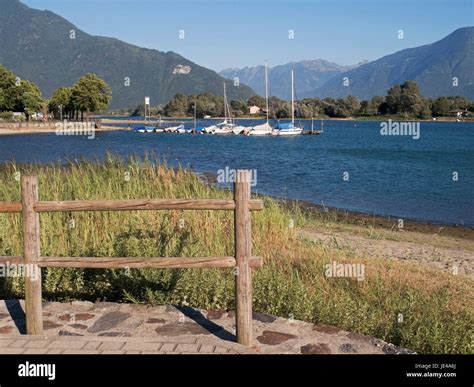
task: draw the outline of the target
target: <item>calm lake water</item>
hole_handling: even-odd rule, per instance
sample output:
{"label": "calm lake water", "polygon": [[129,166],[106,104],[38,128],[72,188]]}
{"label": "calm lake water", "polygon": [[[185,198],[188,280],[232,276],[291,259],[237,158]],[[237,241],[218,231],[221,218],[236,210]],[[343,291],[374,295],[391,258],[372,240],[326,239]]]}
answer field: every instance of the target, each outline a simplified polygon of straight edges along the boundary
{"label": "calm lake water", "polygon": [[[324,134],[320,136],[301,136],[289,138],[168,134],[138,134],[131,132],[117,132],[97,133],[94,141],[80,136],[57,136],[53,134],[35,134],[24,136],[0,136],[0,162],[8,161],[44,163],[69,160],[81,157],[92,159],[102,158],[108,150],[123,156],[155,153],[172,165],[180,164],[199,172],[217,173],[222,169],[248,168],[257,170],[257,186],[253,189],[261,193],[309,201],[319,204],[372,214],[387,215],[436,223],[474,225],[474,123],[454,123],[420,122],[421,136],[417,141],[408,136],[381,136],[379,122],[341,121],[325,121]],[[242,125],[250,125],[256,122],[242,121]],[[205,121],[199,121],[199,127],[210,123]],[[452,180],[456,171],[459,181]],[[312,123],[304,122],[308,129]],[[314,126],[319,129],[319,120]],[[188,120],[187,127],[193,127]]]}

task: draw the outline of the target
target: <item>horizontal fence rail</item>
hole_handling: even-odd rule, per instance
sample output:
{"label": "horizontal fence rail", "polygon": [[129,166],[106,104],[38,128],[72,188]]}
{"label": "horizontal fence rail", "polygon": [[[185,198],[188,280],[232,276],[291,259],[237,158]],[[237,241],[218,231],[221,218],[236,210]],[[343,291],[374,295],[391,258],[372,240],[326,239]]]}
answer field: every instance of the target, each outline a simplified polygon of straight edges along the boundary
{"label": "horizontal fence rail", "polygon": [[[252,295],[251,268],[262,267],[262,258],[251,255],[251,211],[262,211],[264,207],[262,200],[251,199],[250,192],[251,175],[249,171],[238,170],[234,187],[234,199],[150,199],[128,200],[86,200],[64,201],[39,201],[37,176],[21,176],[21,202],[0,202],[0,213],[21,213],[23,218],[23,238],[24,256],[0,256],[0,265],[31,265],[39,275],[33,277],[25,276],[25,307],[27,334],[38,335],[43,333],[41,275],[41,268],[80,268],[103,269],[164,268],[235,268],[236,330],[238,343],[248,346],[252,346]],[[234,238],[235,252],[234,256],[197,257],[64,257],[40,256],[39,213],[106,211],[136,211],[138,210],[234,210]]]}
{"label": "horizontal fence rail", "polygon": [[[66,201],[40,201],[34,204],[34,211],[39,213],[54,212],[67,212],[122,211],[155,210],[235,210],[236,205],[234,200],[209,199],[159,199],[153,200],[88,200]],[[0,213],[22,213],[22,207],[21,202],[8,202],[4,203],[0,203]],[[254,199],[249,201],[249,207],[250,211],[259,211],[263,209],[263,201]]]}
{"label": "horizontal fence rail", "polygon": [[[77,268],[104,268],[108,269],[115,268],[231,268],[236,266],[236,261],[234,257],[163,257],[157,258],[125,257],[121,258],[117,257],[40,257],[37,263],[39,267],[59,267],[64,268],[68,267]],[[261,267],[263,260],[259,257],[251,257],[249,260],[249,267]]]}

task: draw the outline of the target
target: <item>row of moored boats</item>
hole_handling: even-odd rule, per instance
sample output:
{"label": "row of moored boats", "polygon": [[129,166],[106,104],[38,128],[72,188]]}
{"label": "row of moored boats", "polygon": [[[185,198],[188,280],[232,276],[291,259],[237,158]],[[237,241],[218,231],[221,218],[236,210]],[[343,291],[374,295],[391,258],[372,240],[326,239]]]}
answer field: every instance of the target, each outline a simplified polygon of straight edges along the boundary
{"label": "row of moored boats", "polygon": [[267,118],[265,123],[255,126],[244,126],[236,124],[232,117],[230,106],[227,99],[225,82],[224,85],[224,109],[225,117],[224,121],[210,126],[198,128],[194,124],[194,129],[185,129],[184,124],[169,127],[163,126],[154,126],[146,125],[136,128],[135,131],[142,133],[151,132],[160,133],[164,132],[181,133],[196,133],[222,135],[232,134],[237,135],[262,136],[272,135],[277,136],[292,136],[302,134],[303,128],[295,124],[295,117],[294,115],[295,109],[294,76],[293,69],[291,72],[291,93],[292,97],[291,106],[292,116],[291,123],[279,123],[273,128],[269,122],[268,85],[268,75],[267,66],[265,66],[266,111]]}
{"label": "row of moored boats", "polygon": [[294,125],[293,123],[281,123],[273,127],[267,122],[263,124],[255,126],[245,126],[239,125],[230,120],[227,119],[220,123],[206,127],[201,127],[189,129],[185,128],[184,124],[177,126],[157,126],[147,125],[136,127],[134,130],[139,133],[192,133],[203,134],[226,135],[231,135],[264,136],[270,135],[279,136],[287,136],[298,135],[302,133],[303,129]]}

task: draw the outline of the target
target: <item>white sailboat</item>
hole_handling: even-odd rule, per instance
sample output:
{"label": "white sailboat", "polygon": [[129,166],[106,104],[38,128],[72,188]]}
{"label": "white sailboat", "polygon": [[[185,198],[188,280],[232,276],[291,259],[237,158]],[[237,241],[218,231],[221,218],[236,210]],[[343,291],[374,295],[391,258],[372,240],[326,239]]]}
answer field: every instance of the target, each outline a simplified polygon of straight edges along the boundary
{"label": "white sailboat", "polygon": [[224,81],[224,112],[225,118],[223,122],[211,126],[204,129],[206,133],[219,134],[233,134],[233,129],[237,126],[233,122],[231,117],[230,108],[228,104],[226,92],[226,86]]}
{"label": "white sailboat", "polygon": [[291,111],[292,109],[292,122],[288,124],[278,124],[277,128],[272,132],[272,135],[283,136],[289,136],[300,135],[304,129],[295,126],[295,119],[294,114],[295,108],[294,103],[295,105],[294,81],[294,73],[292,69],[291,73],[292,97]]}
{"label": "white sailboat", "polygon": [[268,79],[268,70],[267,63],[265,60],[265,83],[266,105],[266,123],[259,125],[255,126],[249,131],[248,135],[257,136],[261,136],[268,135],[272,134],[273,128],[270,126],[269,121],[269,112]]}

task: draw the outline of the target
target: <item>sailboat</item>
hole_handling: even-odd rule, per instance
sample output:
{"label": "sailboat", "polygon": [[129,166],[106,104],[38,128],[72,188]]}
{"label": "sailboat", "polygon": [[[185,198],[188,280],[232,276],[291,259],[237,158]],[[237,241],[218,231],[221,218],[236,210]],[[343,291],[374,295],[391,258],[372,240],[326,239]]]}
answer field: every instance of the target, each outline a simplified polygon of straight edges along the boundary
{"label": "sailboat", "polygon": [[294,72],[292,69],[291,73],[292,97],[291,111],[292,109],[292,123],[278,124],[276,128],[272,133],[272,135],[283,136],[287,136],[300,135],[304,129],[295,126],[295,119],[294,115],[295,109],[294,103],[295,105],[294,79]]}
{"label": "sailboat", "polygon": [[224,81],[224,113],[225,117],[223,122],[205,128],[204,130],[206,133],[219,134],[233,134],[233,129],[237,126],[233,122],[231,117],[230,108],[227,100],[226,89],[226,85]]}
{"label": "sailboat", "polygon": [[268,70],[267,63],[265,60],[265,81],[266,103],[266,123],[259,125],[255,126],[249,131],[248,135],[257,136],[269,135],[272,134],[273,129],[270,125],[269,122],[269,112],[268,79]]}

